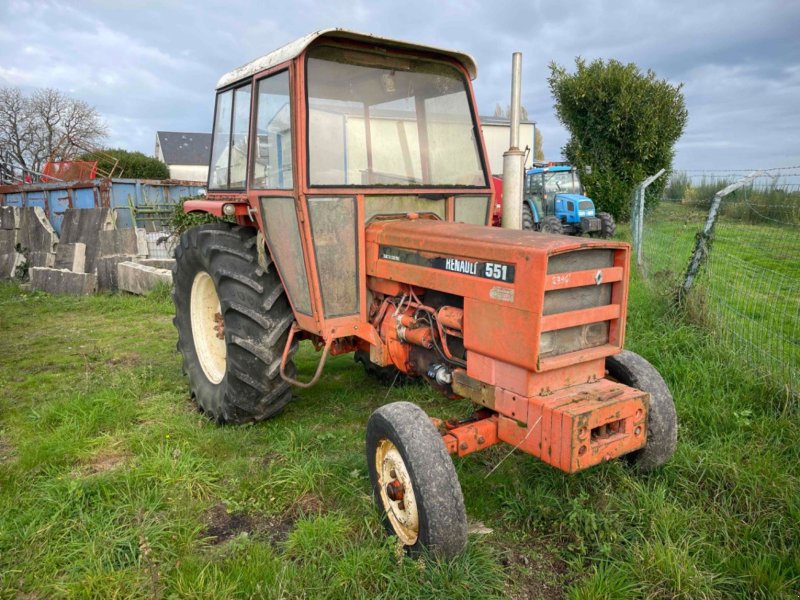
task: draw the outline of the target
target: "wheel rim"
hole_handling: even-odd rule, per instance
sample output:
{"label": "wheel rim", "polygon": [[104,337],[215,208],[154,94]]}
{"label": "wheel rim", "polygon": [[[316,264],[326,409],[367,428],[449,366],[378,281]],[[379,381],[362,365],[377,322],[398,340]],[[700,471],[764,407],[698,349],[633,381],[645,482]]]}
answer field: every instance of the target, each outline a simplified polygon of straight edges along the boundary
{"label": "wheel rim", "polygon": [[213,280],[207,272],[201,271],[195,277],[191,289],[190,306],[191,326],[195,349],[203,372],[210,382],[217,384],[221,382],[226,372],[226,348],[224,336],[224,322],[222,318],[219,298]]}
{"label": "wheel rim", "polygon": [[419,518],[416,500],[410,476],[400,453],[396,446],[390,440],[382,439],[376,449],[376,468],[381,501],[385,512],[395,532],[404,545],[410,546],[416,543],[419,533]]}

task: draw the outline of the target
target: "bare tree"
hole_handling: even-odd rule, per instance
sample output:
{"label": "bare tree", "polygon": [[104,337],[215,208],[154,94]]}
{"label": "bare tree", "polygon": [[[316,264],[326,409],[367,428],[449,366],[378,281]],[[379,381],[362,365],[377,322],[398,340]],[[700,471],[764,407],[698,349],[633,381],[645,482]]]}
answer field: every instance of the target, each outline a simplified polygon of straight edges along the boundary
{"label": "bare tree", "polygon": [[71,98],[54,89],[37,90],[27,97],[17,88],[0,88],[0,155],[7,154],[22,168],[40,171],[47,160],[68,160],[100,144],[107,135],[107,127],[94,107],[83,101]]}

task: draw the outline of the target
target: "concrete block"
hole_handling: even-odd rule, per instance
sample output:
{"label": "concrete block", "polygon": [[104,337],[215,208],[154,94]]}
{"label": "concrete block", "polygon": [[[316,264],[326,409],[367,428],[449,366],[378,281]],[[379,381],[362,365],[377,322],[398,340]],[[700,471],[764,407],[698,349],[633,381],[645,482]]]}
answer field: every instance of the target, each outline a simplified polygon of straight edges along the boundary
{"label": "concrete block", "polygon": [[99,242],[98,257],[103,257],[119,255],[138,255],[138,243],[136,230],[132,229],[113,229],[115,230],[99,231]]}
{"label": "concrete block", "polygon": [[25,263],[25,256],[16,252],[0,254],[0,280],[10,280],[16,277],[17,268]]}
{"label": "concrete block", "polygon": [[38,267],[53,268],[55,265],[55,260],[56,254],[52,252],[40,251],[28,252],[28,263],[29,267]]}
{"label": "concrete block", "polygon": [[86,245],[81,242],[76,242],[72,243],[59,243],[56,250],[54,268],[59,269],[66,269],[77,273],[81,273],[85,272],[85,265]]}
{"label": "concrete block", "polygon": [[0,206],[0,230],[8,230],[17,229],[19,225],[19,210],[17,207],[5,206]]}
{"label": "concrete block", "polygon": [[74,273],[67,270],[34,267],[29,270],[31,281],[31,288],[54,294],[85,295],[93,293],[96,288],[96,275],[88,273]]}
{"label": "concrete block", "polygon": [[96,264],[97,280],[97,287],[99,291],[115,291],[119,289],[118,284],[118,265],[122,262],[132,262],[137,258],[133,255],[117,255],[113,256],[99,257]]}
{"label": "concrete block", "polygon": [[99,254],[99,240],[100,232],[114,229],[115,214],[108,208],[91,208],[89,209],[69,209],[65,211],[62,223],[62,230],[61,243],[68,243],[82,242],[86,245],[85,260],[85,272],[94,273],[96,269],[96,260]]}
{"label": "concrete block", "polygon": [[118,265],[118,286],[120,290],[142,295],[149,292],[160,283],[172,284],[172,272],[164,269],[159,269],[133,262],[120,262]]}
{"label": "concrete block", "polygon": [[13,229],[0,229],[0,254],[10,254],[16,252],[17,236],[17,231]]}
{"label": "concrete block", "polygon": [[137,255],[141,257],[149,257],[147,234],[146,230],[142,228],[136,228],[137,251]]}
{"label": "concrete block", "polygon": [[146,258],[134,260],[138,263],[160,269],[165,269],[171,271],[176,262],[174,258]]}
{"label": "concrete block", "polygon": [[19,228],[17,241],[24,250],[31,252],[54,252],[59,239],[43,210],[38,207],[26,207],[19,209]]}

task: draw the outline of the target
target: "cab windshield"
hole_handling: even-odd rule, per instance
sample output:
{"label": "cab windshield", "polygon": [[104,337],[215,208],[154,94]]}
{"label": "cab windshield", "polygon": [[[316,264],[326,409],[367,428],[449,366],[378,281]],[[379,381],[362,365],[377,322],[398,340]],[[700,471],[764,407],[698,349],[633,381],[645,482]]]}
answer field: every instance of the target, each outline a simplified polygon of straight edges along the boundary
{"label": "cab windshield", "polygon": [[308,139],[309,180],[310,186],[330,186],[485,187],[487,183],[481,158],[474,119],[470,106],[470,97],[464,76],[453,65],[411,57],[399,57],[320,45],[309,51],[307,65]]}
{"label": "cab windshield", "polygon": [[545,172],[544,177],[545,193],[568,193],[581,194],[580,183],[576,174],[572,171],[555,171],[553,172]]}

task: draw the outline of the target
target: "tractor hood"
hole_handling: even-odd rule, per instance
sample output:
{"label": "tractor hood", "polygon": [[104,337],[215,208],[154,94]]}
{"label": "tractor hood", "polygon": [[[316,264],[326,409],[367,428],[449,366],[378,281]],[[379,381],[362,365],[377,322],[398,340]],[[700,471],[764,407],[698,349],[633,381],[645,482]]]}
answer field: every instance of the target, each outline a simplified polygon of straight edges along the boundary
{"label": "tractor hood", "polygon": [[[418,218],[373,222],[366,229],[366,270],[369,288],[394,295],[403,293],[397,282],[460,296],[464,299],[464,344],[472,358],[479,361],[478,354],[534,371],[546,370],[572,364],[567,353],[581,352],[582,360],[606,356],[619,352],[623,339],[629,246],[625,243],[480,226]],[[542,350],[548,357],[540,357],[538,350],[542,334],[552,331],[560,351]]]}
{"label": "tractor hood", "polygon": [[587,200],[591,201],[591,199],[586,196],[579,194],[559,193],[555,195],[558,200],[578,202]]}

